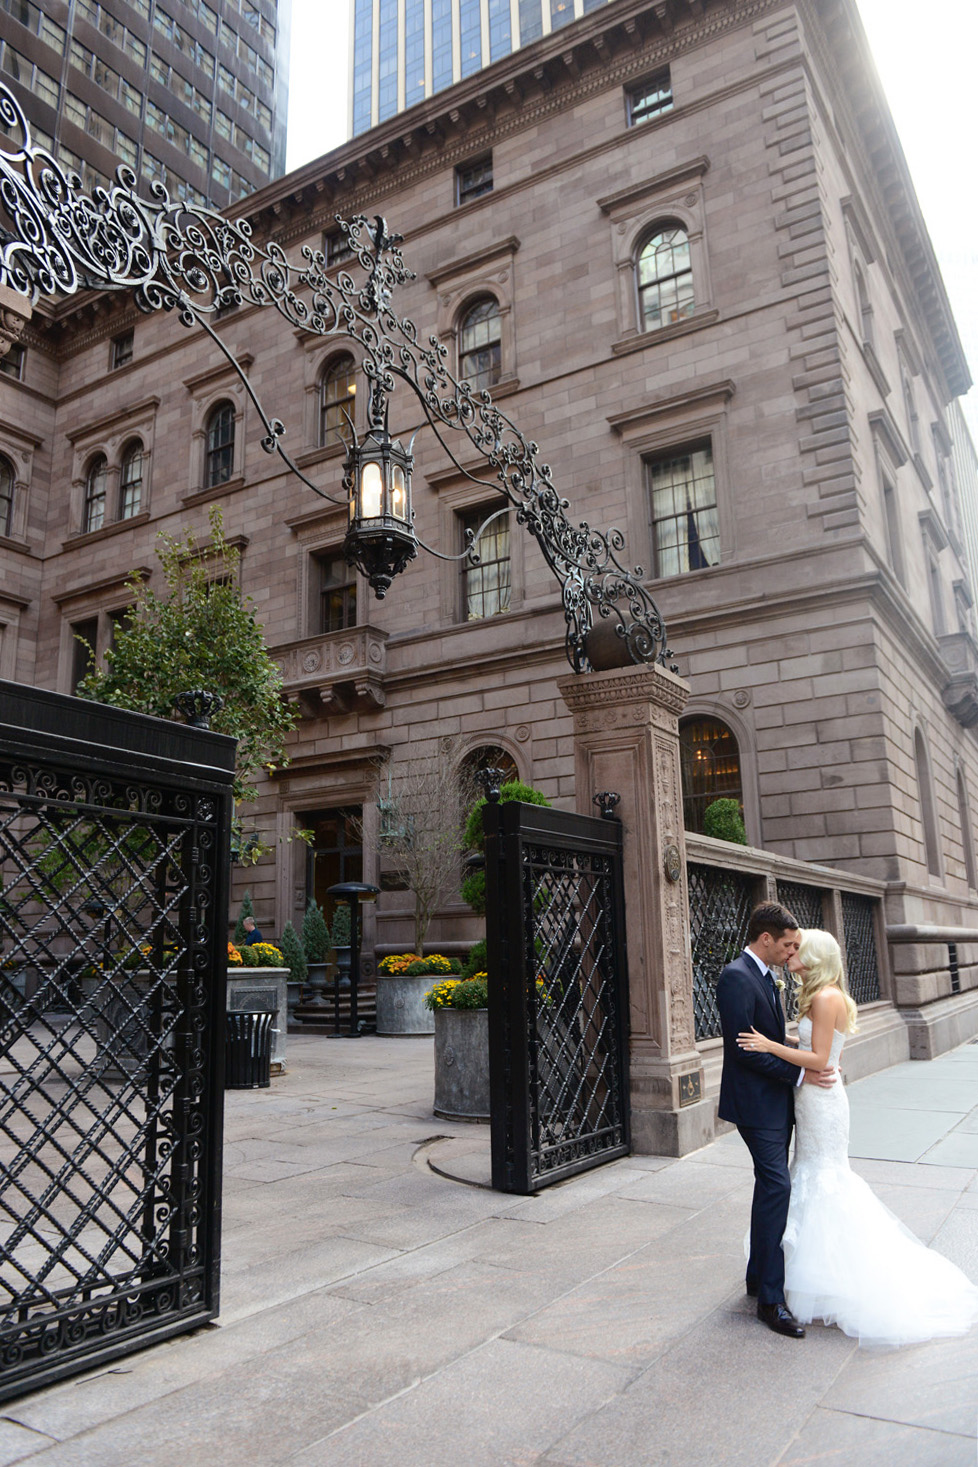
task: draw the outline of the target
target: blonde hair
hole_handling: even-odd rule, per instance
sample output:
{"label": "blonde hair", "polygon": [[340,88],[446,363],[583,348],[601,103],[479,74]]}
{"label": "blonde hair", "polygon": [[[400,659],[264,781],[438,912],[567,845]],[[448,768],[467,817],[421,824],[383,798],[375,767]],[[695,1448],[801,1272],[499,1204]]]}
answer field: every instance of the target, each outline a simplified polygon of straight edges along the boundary
{"label": "blonde hair", "polygon": [[839,944],[830,933],[819,929],[807,929],[803,932],[797,955],[803,971],[796,975],[796,991],[799,1020],[808,1013],[815,995],[827,987],[834,986],[840,990],[844,999],[848,1018],[847,1033],[857,1032],[857,1007],[848,990]]}

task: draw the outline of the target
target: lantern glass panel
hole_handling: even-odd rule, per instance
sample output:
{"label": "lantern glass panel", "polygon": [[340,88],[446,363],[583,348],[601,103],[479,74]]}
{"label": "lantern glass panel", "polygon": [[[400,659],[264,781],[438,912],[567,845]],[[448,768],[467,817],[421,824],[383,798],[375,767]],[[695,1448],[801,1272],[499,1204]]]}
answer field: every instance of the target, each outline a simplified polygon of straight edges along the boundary
{"label": "lantern glass panel", "polygon": [[392,473],[391,514],[403,521],[407,520],[406,503],[405,474],[403,467],[394,463]]}
{"label": "lantern glass panel", "polygon": [[376,519],[382,517],[383,481],[380,464],[369,460],[362,468],[360,504],[361,517],[365,519]]}

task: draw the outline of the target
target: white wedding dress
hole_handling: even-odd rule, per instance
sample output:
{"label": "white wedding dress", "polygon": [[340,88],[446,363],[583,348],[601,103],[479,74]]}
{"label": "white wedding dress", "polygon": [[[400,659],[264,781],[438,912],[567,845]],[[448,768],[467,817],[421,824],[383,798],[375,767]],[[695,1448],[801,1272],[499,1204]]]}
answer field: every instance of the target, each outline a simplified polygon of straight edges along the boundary
{"label": "white wedding dress", "polygon": [[[805,1083],[795,1092],[795,1144],[789,1214],[783,1241],[786,1263],[785,1300],[801,1323],[821,1319],[867,1345],[894,1346],[965,1333],[978,1318],[978,1289],[945,1257],[921,1243],[875,1196],[866,1182],[851,1170],[848,1157],[849,1102],[841,1077],[829,1090]],[[846,1036],[835,1032],[829,1064],[837,1068]],[[806,1017],[799,1022],[800,1047],[811,1049],[811,1020]]]}

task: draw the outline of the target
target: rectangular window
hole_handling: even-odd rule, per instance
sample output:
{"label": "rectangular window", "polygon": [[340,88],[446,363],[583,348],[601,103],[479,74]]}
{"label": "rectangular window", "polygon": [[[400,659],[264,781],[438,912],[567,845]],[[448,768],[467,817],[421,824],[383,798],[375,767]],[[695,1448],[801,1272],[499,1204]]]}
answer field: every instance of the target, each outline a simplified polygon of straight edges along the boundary
{"label": "rectangular window", "polygon": [[[508,512],[493,520],[483,532],[475,546],[480,562],[477,566],[462,561],[462,613],[465,620],[472,621],[509,611],[511,598],[511,569]],[[459,515],[463,549],[467,530],[476,535],[494,513],[490,505]]]}
{"label": "rectangular window", "polygon": [[492,154],[469,163],[457,166],[455,171],[456,189],[456,204],[461,205],[491,192],[493,188],[493,177]]}
{"label": "rectangular window", "polygon": [[111,366],[113,370],[119,369],[132,361],[134,348],[134,331],[130,330],[112,338]]}
{"label": "rectangular window", "polygon": [[316,630],[323,633],[332,633],[354,627],[357,623],[357,595],[356,576],[341,554],[315,556],[316,582],[318,586],[318,613]]}
{"label": "rectangular window", "polygon": [[135,140],[117,129],[115,142],[118,155],[131,167],[135,169],[138,157],[138,148]]}
{"label": "rectangular window", "polygon": [[671,453],[646,461],[651,505],[654,577],[661,578],[706,568],[719,564],[720,550],[715,481],[711,445],[707,443],[683,451]]}
{"label": "rectangular window", "polygon": [[190,157],[203,168],[206,170],[208,159],[208,150],[197,138],[192,135],[188,135],[188,146],[187,150]]}
{"label": "rectangular window", "polygon": [[215,131],[221,138],[230,141],[232,136],[233,126],[231,118],[218,108],[216,113],[215,122]]}
{"label": "rectangular window", "polygon": [[98,633],[98,617],[71,624],[71,631],[73,639],[72,652],[71,690],[73,694],[77,692],[78,686],[94,665]]}
{"label": "rectangular window", "polygon": [[13,343],[5,355],[0,356],[0,373],[14,380],[23,380],[26,355],[26,348],[18,343]]}
{"label": "rectangular window", "polygon": [[667,70],[639,84],[626,89],[627,122],[629,126],[636,126],[671,110],[673,106],[673,98],[669,71]]}
{"label": "rectangular window", "polygon": [[327,267],[340,264],[353,258],[353,250],[348,236],[341,229],[335,229],[324,234],[323,249]]}
{"label": "rectangular window", "polygon": [[541,0],[519,0],[519,18],[520,44],[525,45],[538,38],[542,35],[542,13]]}
{"label": "rectangular window", "polygon": [[214,180],[220,185],[228,189],[231,187],[231,181],[232,171],[229,165],[221,158],[215,155],[212,162],[211,175]]}
{"label": "rectangular window", "polygon": [[899,526],[899,515],[895,484],[884,476],[883,483],[883,496],[884,518],[888,557],[890,564],[900,583],[905,585],[905,577],[902,552],[902,544]]}
{"label": "rectangular window", "polygon": [[218,83],[221,88],[230,95],[234,97],[235,91],[235,78],[233,73],[223,64],[219,64],[218,69]]}
{"label": "rectangular window", "polygon": [[460,77],[465,78],[482,68],[481,9],[480,0],[459,0]]}
{"label": "rectangular window", "polygon": [[927,562],[928,586],[932,616],[932,622],[935,635],[939,637],[945,634],[946,628],[943,606],[943,598],[940,571],[936,555],[930,546],[925,546],[925,553]]}
{"label": "rectangular window", "polygon": [[142,95],[140,91],[123,78],[120,79],[119,98],[128,111],[138,117],[141,111]]}
{"label": "rectangular window", "polygon": [[489,30],[490,62],[494,62],[510,54],[512,50],[512,37],[510,5],[509,0],[489,0]]}

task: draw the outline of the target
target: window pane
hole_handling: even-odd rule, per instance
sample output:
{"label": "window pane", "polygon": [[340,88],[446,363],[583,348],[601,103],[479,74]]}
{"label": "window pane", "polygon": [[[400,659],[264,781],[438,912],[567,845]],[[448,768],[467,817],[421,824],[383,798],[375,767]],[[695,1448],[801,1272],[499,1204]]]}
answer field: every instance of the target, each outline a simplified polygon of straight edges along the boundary
{"label": "window pane", "polygon": [[706,568],[718,564],[720,551],[715,486],[711,446],[705,445],[690,451],[654,460],[648,464],[651,504],[655,577],[663,577]]}
{"label": "window pane", "polygon": [[222,403],[213,411],[208,421],[205,477],[206,487],[212,487],[227,482],[232,475],[234,450],[234,409],[231,403]]}
{"label": "window pane", "polygon": [[9,536],[11,532],[13,512],[14,489],[15,481],[12,465],[5,459],[0,458],[0,535]]}
{"label": "window pane", "polygon": [[742,778],[737,740],[730,729],[720,720],[703,717],[683,720],[680,725],[680,748],[683,796],[684,824],[687,830],[703,834],[705,809],[717,798],[734,798],[742,805]]}
{"label": "window pane", "polygon": [[644,246],[639,256],[637,268],[641,322],[643,330],[652,330],[678,321],[692,314],[695,304],[688,238],[680,228],[670,228],[654,235]]}
{"label": "window pane", "polygon": [[101,528],[104,522],[105,508],[107,462],[103,456],[94,461],[89,470],[86,482],[86,496],[83,528],[85,532],[92,532]]}
{"label": "window pane", "polygon": [[[480,563],[474,566],[463,561],[463,617],[467,620],[480,619],[510,610],[511,584],[511,570],[509,540],[509,517],[505,514],[496,519],[484,530],[475,547]],[[459,517],[463,534],[469,529],[476,535],[494,511],[487,506]]]}
{"label": "window pane", "polygon": [[459,365],[460,377],[478,389],[488,388],[499,381],[501,374],[501,326],[498,304],[494,298],[485,298],[471,307],[463,319],[460,335],[460,352]]}
{"label": "window pane", "polygon": [[355,364],[352,356],[345,356],[328,365],[322,378],[321,392],[320,445],[326,446],[345,442],[349,434],[348,416],[351,420],[354,416],[356,387]]}

